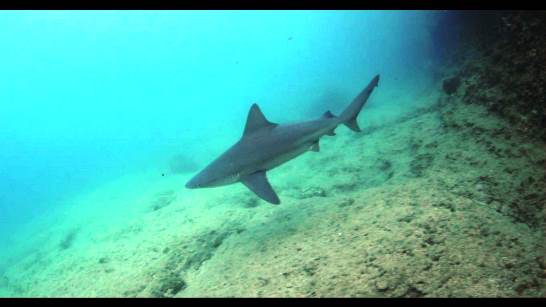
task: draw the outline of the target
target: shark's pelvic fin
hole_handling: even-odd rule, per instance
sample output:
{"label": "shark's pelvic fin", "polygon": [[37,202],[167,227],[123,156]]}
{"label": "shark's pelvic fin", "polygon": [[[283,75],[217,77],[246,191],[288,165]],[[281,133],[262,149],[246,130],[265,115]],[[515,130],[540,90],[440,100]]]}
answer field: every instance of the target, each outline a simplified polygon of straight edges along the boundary
{"label": "shark's pelvic fin", "polygon": [[313,145],[311,145],[309,150],[311,151],[318,152],[320,151],[319,142],[317,141],[313,143],[311,144]]}
{"label": "shark's pelvic fin", "polygon": [[248,175],[241,179],[241,182],[248,188],[258,196],[268,202],[274,204],[280,204],[280,200],[268,181],[265,171],[259,171],[252,174]]}
{"label": "shark's pelvic fin", "polygon": [[248,114],[246,123],[243,135],[243,137],[255,131],[259,130],[263,128],[273,128],[279,124],[273,123],[268,121],[263,114],[258,105],[254,103],[251,107]]}

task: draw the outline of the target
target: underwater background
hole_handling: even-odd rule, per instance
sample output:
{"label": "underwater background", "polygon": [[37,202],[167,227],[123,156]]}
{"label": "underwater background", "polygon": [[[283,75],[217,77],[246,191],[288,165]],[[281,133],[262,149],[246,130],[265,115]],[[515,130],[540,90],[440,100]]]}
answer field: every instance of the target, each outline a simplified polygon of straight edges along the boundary
{"label": "underwater background", "polygon": [[[546,272],[544,206],[546,199],[545,148],[546,12],[372,11],[1,11],[0,22],[0,297],[544,297]],[[320,152],[309,152],[267,173],[282,202],[279,206],[267,204],[239,183],[218,188],[189,190],[183,186],[194,175],[240,138],[251,103],[258,103],[268,120],[282,124],[319,118],[327,109],[338,115],[377,73],[382,78],[357,120],[363,131],[357,134],[343,126],[336,129],[336,136],[322,137]]]}

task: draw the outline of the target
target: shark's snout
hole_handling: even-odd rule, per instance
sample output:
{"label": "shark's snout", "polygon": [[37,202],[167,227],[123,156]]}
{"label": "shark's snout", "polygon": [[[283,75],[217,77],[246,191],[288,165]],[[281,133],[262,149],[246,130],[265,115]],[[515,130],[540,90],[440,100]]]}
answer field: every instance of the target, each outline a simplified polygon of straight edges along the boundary
{"label": "shark's snout", "polygon": [[197,174],[186,183],[186,188],[192,189],[209,187],[214,186],[215,182],[215,177],[210,175],[210,171],[206,169]]}
{"label": "shark's snout", "polygon": [[224,171],[213,168],[208,167],[196,175],[192,178],[186,183],[185,187],[191,189],[201,188],[214,187],[230,184],[235,182],[239,180],[239,173],[233,175],[228,173],[227,176]]}
{"label": "shark's snout", "polygon": [[186,188],[193,189],[202,187],[202,182],[201,184],[200,179],[198,175],[188,181],[185,186]]}
{"label": "shark's snout", "polygon": [[198,186],[190,180],[190,181],[187,182],[185,186],[186,188],[191,189],[198,188]]}

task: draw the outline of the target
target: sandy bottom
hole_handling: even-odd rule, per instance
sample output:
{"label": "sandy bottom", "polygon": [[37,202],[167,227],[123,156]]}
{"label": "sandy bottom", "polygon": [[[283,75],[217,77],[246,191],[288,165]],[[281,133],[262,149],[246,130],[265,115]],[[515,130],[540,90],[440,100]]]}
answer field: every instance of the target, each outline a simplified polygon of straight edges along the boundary
{"label": "sandy bottom", "polygon": [[368,124],[365,111],[360,120],[365,132],[356,135],[344,127],[337,128],[338,136],[322,138],[320,153],[310,152],[270,172],[269,178],[283,202],[277,207],[259,200],[239,184],[215,189],[187,190],[182,187],[191,174],[164,176],[153,170],[120,178],[76,199],[29,226],[26,234],[20,235],[10,248],[13,256],[4,260],[8,267],[0,274],[0,296],[63,297],[257,297],[452,297],[473,296],[480,297],[545,296],[546,262],[545,258],[544,205],[545,155],[544,144],[522,139],[502,120],[489,116],[483,108],[460,103],[447,97],[435,97],[428,106],[381,125]]}

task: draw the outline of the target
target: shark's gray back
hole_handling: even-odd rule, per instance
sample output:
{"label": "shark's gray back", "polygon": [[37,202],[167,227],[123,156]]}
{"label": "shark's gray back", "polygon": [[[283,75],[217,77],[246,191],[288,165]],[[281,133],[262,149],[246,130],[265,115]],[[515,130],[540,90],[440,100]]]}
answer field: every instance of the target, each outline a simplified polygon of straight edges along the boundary
{"label": "shark's gray back", "polygon": [[247,171],[268,170],[273,168],[308,150],[312,144],[318,142],[319,137],[323,135],[328,131],[333,129],[340,123],[332,118],[323,118],[321,119],[288,125],[278,125],[271,129],[264,129],[258,130],[251,134],[243,136],[240,141],[233,146],[226,154],[225,158],[235,164],[234,166]]}

